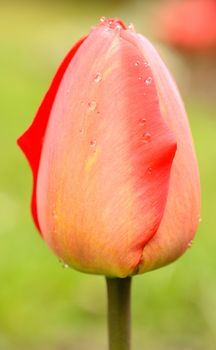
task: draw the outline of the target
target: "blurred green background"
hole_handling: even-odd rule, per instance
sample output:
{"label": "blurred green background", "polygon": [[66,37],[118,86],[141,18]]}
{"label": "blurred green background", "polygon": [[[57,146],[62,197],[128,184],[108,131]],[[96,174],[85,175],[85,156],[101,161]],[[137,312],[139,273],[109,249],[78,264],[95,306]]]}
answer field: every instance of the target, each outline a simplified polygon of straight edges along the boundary
{"label": "blurred green background", "polygon": [[[1,127],[0,150],[1,167],[0,178],[0,350],[63,350],[106,349],[106,299],[104,278],[80,273],[70,269],[64,269],[55,257],[50,252],[36,231],[29,212],[32,177],[26,161],[16,145],[16,139],[24,131],[31,121],[55,71],[61,59],[79,37],[88,32],[90,27],[97,22],[102,15],[122,18],[127,24],[133,21],[137,30],[155,40],[151,21],[152,11],[157,1],[62,1],[39,2],[5,1],[0,3],[0,113]],[[187,75],[184,70],[182,59],[167,48],[165,49],[155,41],[161,53],[180,85],[185,101],[191,125],[199,161],[202,184],[202,220],[199,231],[191,249],[177,262],[165,268],[134,278],[133,287],[133,337],[134,349],[165,350],[212,350],[216,348],[216,228],[215,220],[216,195],[216,103],[208,95],[201,98],[187,88]]]}

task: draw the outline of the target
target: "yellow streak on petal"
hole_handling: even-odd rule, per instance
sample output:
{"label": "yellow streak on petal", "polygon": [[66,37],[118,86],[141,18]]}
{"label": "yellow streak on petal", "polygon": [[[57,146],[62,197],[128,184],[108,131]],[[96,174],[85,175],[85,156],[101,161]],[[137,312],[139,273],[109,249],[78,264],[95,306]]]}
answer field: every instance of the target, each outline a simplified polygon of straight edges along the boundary
{"label": "yellow streak on petal", "polygon": [[105,80],[113,71],[119,67],[118,61],[117,63],[112,63],[114,64],[110,65],[110,67],[105,70],[103,74],[103,79]]}
{"label": "yellow streak on petal", "polygon": [[100,151],[100,150],[101,149],[97,148],[94,153],[90,156],[89,157],[86,161],[85,166],[85,170],[86,172],[90,172],[92,168],[96,162],[98,158]]}
{"label": "yellow streak on petal", "polygon": [[[119,49],[119,39],[118,32],[117,34],[113,40],[104,58],[106,60],[111,60],[112,58],[112,57],[116,55]],[[119,61],[115,59],[113,59],[110,63],[109,61],[108,69],[107,67],[103,73],[103,79],[105,79],[111,74],[113,70],[117,69],[119,66]]]}

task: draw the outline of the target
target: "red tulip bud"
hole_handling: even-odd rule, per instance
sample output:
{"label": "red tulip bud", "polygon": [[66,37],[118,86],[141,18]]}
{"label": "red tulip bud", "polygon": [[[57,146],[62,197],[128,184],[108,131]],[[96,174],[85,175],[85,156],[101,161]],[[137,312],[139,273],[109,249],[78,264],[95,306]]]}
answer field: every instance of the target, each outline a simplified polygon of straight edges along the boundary
{"label": "red tulip bud", "polygon": [[159,8],[156,23],[157,21],[158,34],[162,40],[175,47],[181,51],[187,53],[196,54],[215,53],[216,49],[216,0],[179,0],[173,1],[168,1]]}
{"label": "red tulip bud", "polygon": [[34,179],[34,187],[32,201],[32,211],[35,222],[43,238],[57,255],[67,264],[81,271],[123,277],[155,268],[167,264],[182,254],[192,239],[196,230],[199,216],[199,181],[196,161],[186,115],[176,87],[161,59],[148,40],[131,29],[127,29],[121,21],[102,19],[101,23],[93,29],[87,37],[79,41],[68,54],[59,68],[31,126],[18,141],[32,168]]}

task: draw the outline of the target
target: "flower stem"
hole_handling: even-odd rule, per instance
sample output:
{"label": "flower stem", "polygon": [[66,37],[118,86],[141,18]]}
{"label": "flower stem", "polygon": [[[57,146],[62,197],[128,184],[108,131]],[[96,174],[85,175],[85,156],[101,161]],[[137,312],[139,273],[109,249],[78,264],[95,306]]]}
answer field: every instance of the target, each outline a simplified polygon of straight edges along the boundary
{"label": "flower stem", "polygon": [[131,281],[131,277],[121,279],[119,278],[106,278],[107,283],[108,305],[108,323],[109,345],[109,350],[130,350],[130,336],[131,320],[130,301]]}

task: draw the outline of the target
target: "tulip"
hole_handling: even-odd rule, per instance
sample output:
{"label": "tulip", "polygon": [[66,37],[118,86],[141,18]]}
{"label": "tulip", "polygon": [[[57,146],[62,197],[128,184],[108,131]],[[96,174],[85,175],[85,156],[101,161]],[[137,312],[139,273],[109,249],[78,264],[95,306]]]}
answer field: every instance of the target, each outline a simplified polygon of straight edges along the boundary
{"label": "tulip", "polygon": [[216,50],[216,0],[179,0],[173,1],[168,1],[159,8],[157,18],[158,34],[162,40],[173,46],[184,53],[191,54],[215,54]]}
{"label": "tulip", "polygon": [[130,312],[129,301],[131,276],[151,270],[167,264],[179,257],[191,243],[197,227],[199,216],[199,179],[196,160],[190,132],[184,108],[175,84],[160,57],[148,40],[135,32],[132,26],[127,27],[119,20],[102,18],[101,23],[92,29],[89,35],[78,42],[70,51],[60,66],[30,128],[19,138],[18,143],[28,159],[33,172],[34,182],[32,200],[32,212],[35,223],[43,238],[59,258],[66,264],[84,272],[107,275],[108,289],[109,350],[130,350]]}
{"label": "tulip", "polygon": [[215,102],[216,94],[216,84],[215,80],[216,62],[216,0],[169,0],[159,6],[156,11],[155,20],[157,34],[160,39],[178,52],[183,60],[188,71],[182,72],[182,76],[187,75],[187,89],[189,85],[192,94],[196,93],[200,96],[211,97]]}
{"label": "tulip", "polygon": [[199,221],[199,180],[195,155],[188,124],[183,105],[175,84],[160,57],[148,40],[134,31],[132,27],[126,28],[121,21],[113,19],[109,20],[102,18],[101,23],[92,29],[89,35],[78,42],[70,51],[60,66],[30,128],[18,140],[19,145],[27,157],[33,171],[34,183],[32,202],[32,211],[35,223],[43,238],[54,252],[64,263],[81,271],[113,277],[125,277],[151,270],[167,264],[179,257],[187,248],[194,236]]}

